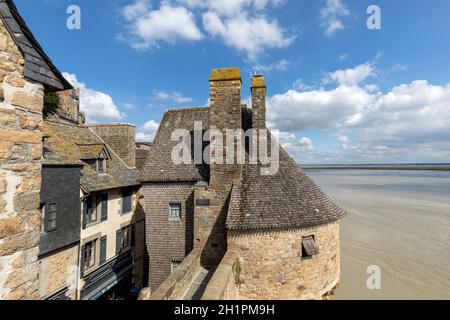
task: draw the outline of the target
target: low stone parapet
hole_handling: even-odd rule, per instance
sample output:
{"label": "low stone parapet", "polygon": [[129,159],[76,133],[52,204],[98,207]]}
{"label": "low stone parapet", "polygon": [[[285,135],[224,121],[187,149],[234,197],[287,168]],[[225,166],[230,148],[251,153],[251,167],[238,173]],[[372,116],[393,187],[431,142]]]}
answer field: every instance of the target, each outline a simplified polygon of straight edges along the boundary
{"label": "low stone parapet", "polygon": [[206,289],[203,295],[202,300],[232,300],[237,299],[238,291],[240,267],[239,266],[239,258],[237,253],[233,251],[227,251],[221,262],[217,268]]}
{"label": "low stone parapet", "polygon": [[156,291],[149,295],[147,288],[144,288],[141,293],[139,299],[142,300],[181,300],[186,294],[194,280],[195,276],[200,272],[200,262],[201,250],[193,250],[183,261],[171,275],[160,285]]}

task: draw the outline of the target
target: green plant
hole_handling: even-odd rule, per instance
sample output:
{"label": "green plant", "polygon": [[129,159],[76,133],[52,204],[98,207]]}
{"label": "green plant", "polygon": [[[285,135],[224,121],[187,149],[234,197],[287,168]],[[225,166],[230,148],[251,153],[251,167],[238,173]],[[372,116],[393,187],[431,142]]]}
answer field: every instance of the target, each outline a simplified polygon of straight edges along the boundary
{"label": "green plant", "polygon": [[242,268],[240,262],[240,260],[238,259],[235,264],[234,268],[235,276],[235,283],[236,285],[240,285],[242,282],[241,278],[240,280],[241,271],[242,273]]}
{"label": "green plant", "polygon": [[43,114],[44,118],[46,118],[51,115],[55,114],[58,108],[59,104],[59,97],[57,93],[51,92],[47,92],[44,96],[44,101]]}

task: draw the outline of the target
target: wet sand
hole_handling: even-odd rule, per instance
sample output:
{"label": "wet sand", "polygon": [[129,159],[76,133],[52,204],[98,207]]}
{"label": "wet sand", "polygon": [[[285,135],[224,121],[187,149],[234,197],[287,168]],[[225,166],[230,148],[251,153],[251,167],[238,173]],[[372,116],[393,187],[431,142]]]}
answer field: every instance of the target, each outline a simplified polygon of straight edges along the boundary
{"label": "wet sand", "polygon": [[[344,170],[307,170],[308,174],[333,198],[347,211],[348,215],[341,223],[341,285],[333,299],[450,299],[450,172],[412,171],[407,172],[397,171]],[[381,267],[381,290],[368,290],[366,283],[368,278],[367,269],[371,264]]]}

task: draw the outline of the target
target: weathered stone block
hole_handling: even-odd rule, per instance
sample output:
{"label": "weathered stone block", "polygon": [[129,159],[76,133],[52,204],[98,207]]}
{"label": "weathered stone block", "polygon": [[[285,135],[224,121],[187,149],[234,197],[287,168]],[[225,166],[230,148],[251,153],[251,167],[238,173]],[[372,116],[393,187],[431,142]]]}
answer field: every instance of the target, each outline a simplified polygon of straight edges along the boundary
{"label": "weathered stone block", "polygon": [[[5,98],[4,96],[4,92],[3,88],[0,88],[0,102],[4,102]],[[0,79],[0,81],[1,83],[3,79]]]}
{"label": "weathered stone block", "polygon": [[14,92],[11,97],[11,103],[12,105],[35,111],[42,111],[43,107],[43,98],[41,95],[37,94],[30,94],[22,92]]}
{"label": "weathered stone block", "polygon": [[[15,127],[16,125],[16,117],[14,111],[15,110],[5,109],[0,109],[0,125],[4,126]],[[0,97],[1,95],[1,90],[0,92]]]}
{"label": "weathered stone block", "polygon": [[33,282],[37,280],[38,276],[37,267],[37,263],[32,264],[24,266],[24,267],[17,269],[13,270],[7,277],[5,283],[5,287],[12,289],[15,289],[29,282]]}
{"label": "weathered stone block", "polygon": [[19,131],[8,130],[4,129],[0,129],[0,141],[6,142],[23,143],[37,144],[42,142],[42,134],[41,132]]}
{"label": "weathered stone block", "polygon": [[29,249],[34,247],[38,245],[39,241],[39,231],[34,231],[32,232],[25,233],[8,238],[5,239],[4,242],[0,243],[0,256],[4,256],[11,255],[17,252]]}
{"label": "weathered stone block", "polygon": [[17,71],[7,75],[4,80],[7,83],[15,87],[24,87],[25,85],[25,80],[23,76],[19,73]]}
{"label": "weathered stone block", "polygon": [[30,193],[32,194],[26,193],[28,194],[22,194],[15,196],[13,201],[14,205],[14,210],[17,212],[21,213],[30,211],[37,210],[39,209],[40,197],[39,193]]}
{"label": "weathered stone block", "polygon": [[23,220],[19,217],[10,217],[12,218],[2,219],[1,222],[2,226],[0,229],[0,239],[1,239],[15,235],[21,233],[23,229],[21,224]]}

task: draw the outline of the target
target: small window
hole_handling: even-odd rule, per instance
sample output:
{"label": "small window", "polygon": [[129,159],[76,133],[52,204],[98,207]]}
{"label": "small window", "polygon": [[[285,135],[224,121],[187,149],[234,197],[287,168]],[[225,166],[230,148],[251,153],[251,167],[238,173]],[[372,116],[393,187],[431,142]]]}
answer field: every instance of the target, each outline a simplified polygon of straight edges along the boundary
{"label": "small window", "polygon": [[169,209],[169,220],[173,221],[177,221],[181,220],[181,204],[179,203],[171,203]]}
{"label": "small window", "polygon": [[172,273],[178,268],[181,263],[180,261],[172,261],[171,264],[171,273]]}
{"label": "small window", "polygon": [[45,232],[49,232],[53,231],[57,229],[57,207],[56,203],[46,204],[45,217]]}
{"label": "small window", "polygon": [[100,212],[99,208],[101,207],[101,197],[97,196],[88,196],[86,200],[86,207],[87,205],[86,214],[86,220],[87,224],[95,223],[98,219],[98,212]]}
{"label": "small window", "polygon": [[94,267],[96,262],[96,239],[85,244],[83,255],[83,260],[84,270],[88,270]]}
{"label": "small window", "polygon": [[128,226],[121,229],[116,232],[116,253],[119,254],[127,249],[131,247],[131,233],[130,226]]}
{"label": "small window", "polygon": [[314,255],[318,255],[319,253],[319,248],[316,243],[315,240],[314,236],[309,236],[307,237],[303,237],[302,240],[302,259],[309,259],[313,257]]}
{"label": "small window", "polygon": [[100,173],[105,173],[107,172],[106,163],[107,160],[105,159],[98,159],[97,162],[97,172]]}
{"label": "small window", "polygon": [[127,213],[132,211],[132,190],[130,189],[123,189],[122,192],[122,213]]}

